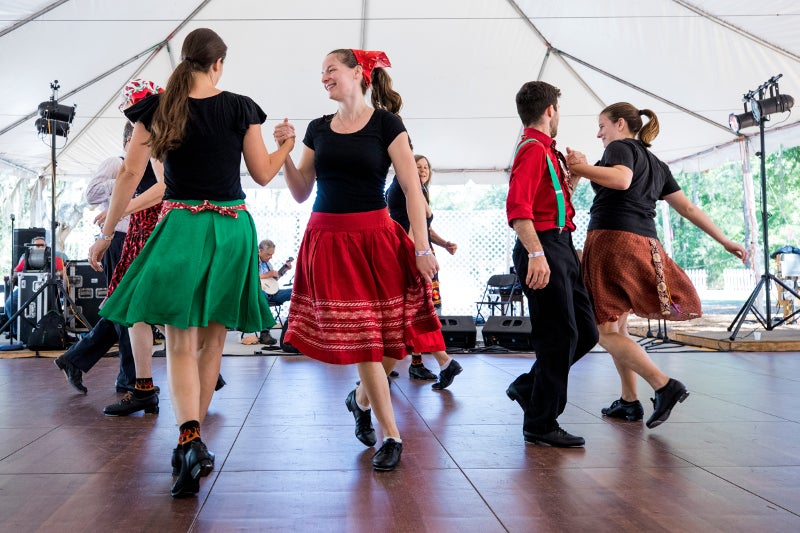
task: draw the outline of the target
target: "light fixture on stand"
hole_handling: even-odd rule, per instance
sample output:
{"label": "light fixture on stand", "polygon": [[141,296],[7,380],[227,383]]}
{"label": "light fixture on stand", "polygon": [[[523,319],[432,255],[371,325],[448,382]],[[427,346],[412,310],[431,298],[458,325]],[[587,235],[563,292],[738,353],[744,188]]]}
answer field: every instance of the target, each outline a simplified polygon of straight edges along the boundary
{"label": "light fixture on stand", "polygon": [[[790,293],[796,298],[800,299],[800,295],[793,288],[788,286],[769,271],[769,247],[766,172],[766,159],[764,134],[765,124],[771,114],[789,111],[794,106],[794,97],[779,93],[778,80],[783,76],[779,73],[757,88],[743,95],[744,113],[740,114],[730,113],[729,118],[729,126],[734,133],[739,134],[741,129],[758,126],[760,137],[760,150],[757,154],[760,158],[762,232],[764,263],[764,271],[755,287],[727,329],[729,331],[733,330],[729,339],[734,340],[749,312],[753,314],[764,329],[769,331],[790,320],[799,313],[800,309],[782,319],[773,321],[770,299],[770,282],[774,282]],[[765,294],[765,312],[763,315],[754,303],[763,287]]]}

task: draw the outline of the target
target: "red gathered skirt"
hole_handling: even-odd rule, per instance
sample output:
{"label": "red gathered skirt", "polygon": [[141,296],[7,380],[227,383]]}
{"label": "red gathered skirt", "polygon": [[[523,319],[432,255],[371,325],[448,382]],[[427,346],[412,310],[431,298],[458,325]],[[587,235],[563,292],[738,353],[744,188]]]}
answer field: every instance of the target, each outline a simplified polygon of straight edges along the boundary
{"label": "red gathered skirt", "polygon": [[430,283],[425,283],[416,266],[413,243],[402,228],[389,217],[387,209],[367,212],[342,214],[312,212],[298,255],[291,301],[291,315],[285,339],[306,355],[321,361],[334,364],[349,364],[363,362],[380,362],[385,357],[401,359],[411,352],[413,340],[426,334],[440,332],[441,326],[433,306]]}
{"label": "red gathered skirt", "polygon": [[658,239],[650,238],[624,231],[606,230],[590,230],[587,235],[582,256],[582,263],[584,282],[592,298],[597,324],[617,321],[622,313],[631,312],[643,318],[683,321],[700,317],[702,313],[700,299],[688,276],[664,251]]}
{"label": "red gathered skirt", "polygon": [[120,260],[117,264],[113,273],[108,287],[107,296],[110,297],[134,260],[140,253],[158,221],[162,206],[161,201],[158,204],[131,214],[130,219],[129,228],[124,241]]}

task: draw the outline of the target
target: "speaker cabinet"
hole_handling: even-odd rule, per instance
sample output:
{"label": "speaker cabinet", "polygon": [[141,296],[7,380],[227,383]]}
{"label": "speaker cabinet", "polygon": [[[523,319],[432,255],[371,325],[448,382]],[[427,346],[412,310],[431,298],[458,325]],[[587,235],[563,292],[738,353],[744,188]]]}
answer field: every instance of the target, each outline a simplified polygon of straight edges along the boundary
{"label": "speaker cabinet", "polygon": [[439,318],[442,325],[441,329],[446,347],[455,347],[467,349],[471,349],[475,347],[477,333],[475,324],[472,316],[441,316]]}
{"label": "speaker cabinet", "polygon": [[46,232],[45,228],[15,228],[13,232],[12,241],[12,247],[14,262],[12,269],[16,266],[20,258],[27,250],[26,245],[31,243],[35,237],[45,237]]}
{"label": "speaker cabinet", "polygon": [[524,351],[529,351],[532,349],[531,340],[531,323],[529,317],[506,316],[491,316],[487,320],[482,330],[482,334],[485,346],[489,346],[498,345],[511,350]]}
{"label": "speaker cabinet", "polygon": [[35,292],[39,290],[47,281],[47,274],[34,272],[26,273],[16,273],[17,277],[18,294],[17,309],[21,309],[28,302],[24,309],[17,317],[17,338],[22,344],[27,344],[30,337],[30,333],[49,309],[48,301],[50,289],[47,289],[40,293],[35,299],[31,300]]}
{"label": "speaker cabinet", "polygon": [[[69,287],[68,292],[70,297],[76,304],[77,308],[74,313],[71,309],[66,312],[67,326],[70,331],[81,332],[89,331],[99,320],[99,312],[100,306],[107,294],[107,283],[105,274],[94,270],[87,261],[72,261],[67,264],[67,271],[69,279]],[[79,312],[88,320],[89,324],[83,324],[75,312]]]}

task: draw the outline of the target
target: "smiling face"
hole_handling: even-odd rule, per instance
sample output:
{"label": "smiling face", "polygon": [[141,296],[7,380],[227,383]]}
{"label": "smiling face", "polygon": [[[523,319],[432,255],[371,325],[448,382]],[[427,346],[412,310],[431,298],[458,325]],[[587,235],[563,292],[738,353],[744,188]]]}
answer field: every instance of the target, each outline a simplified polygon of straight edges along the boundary
{"label": "smiling face", "polygon": [[360,91],[360,65],[352,69],[340,61],[338,54],[333,53],[326,56],[322,66],[322,82],[325,89],[328,93],[330,99],[339,101],[356,90]]}
{"label": "smiling face", "polygon": [[423,185],[427,185],[427,184],[430,179],[430,168],[429,163],[427,159],[423,157],[418,160],[416,164],[418,174],[420,181]]}
{"label": "smiling face", "polygon": [[632,137],[624,119],[620,118],[616,122],[612,122],[606,114],[600,114],[598,118],[598,129],[597,138],[601,139],[604,147],[616,140]]}

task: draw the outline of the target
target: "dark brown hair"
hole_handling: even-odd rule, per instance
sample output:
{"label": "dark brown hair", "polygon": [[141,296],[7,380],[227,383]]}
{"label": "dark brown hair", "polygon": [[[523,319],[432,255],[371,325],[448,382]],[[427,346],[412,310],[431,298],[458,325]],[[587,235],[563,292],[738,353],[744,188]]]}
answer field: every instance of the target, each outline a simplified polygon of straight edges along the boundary
{"label": "dark brown hair", "polygon": [[[658,120],[654,112],[648,109],[639,110],[631,104],[626,102],[619,102],[608,106],[600,113],[606,116],[611,122],[617,122],[620,118],[624,120],[630,130],[646,147],[650,147],[652,142],[658,134],[660,129]],[[643,115],[649,118],[647,124],[643,124],[641,117]]]}
{"label": "dark brown hair", "polygon": [[[372,82],[371,101],[375,109],[384,109],[397,115],[402,107],[402,99],[399,93],[392,88],[392,79],[383,67],[374,68],[371,74]],[[339,60],[344,64],[350,68],[355,68],[358,64],[357,59],[351,49],[336,49],[328,54],[336,54]],[[367,88],[366,79],[362,78],[361,89],[362,87],[362,94],[366,94]]]}
{"label": "dark brown hair", "polygon": [[524,84],[520,89],[516,95],[516,103],[518,114],[524,126],[528,127],[539,122],[545,111],[550,105],[557,106],[561,91],[557,88],[545,82],[539,81],[532,81]]}
{"label": "dark brown hair", "polygon": [[150,144],[153,156],[162,161],[168,151],[176,149],[181,144],[189,114],[188,97],[192,84],[194,72],[207,73],[215,62],[226,57],[227,47],[220,37],[213,30],[206,28],[198,28],[188,34],[183,43],[181,51],[181,61],[171,75],[152,120]]}

